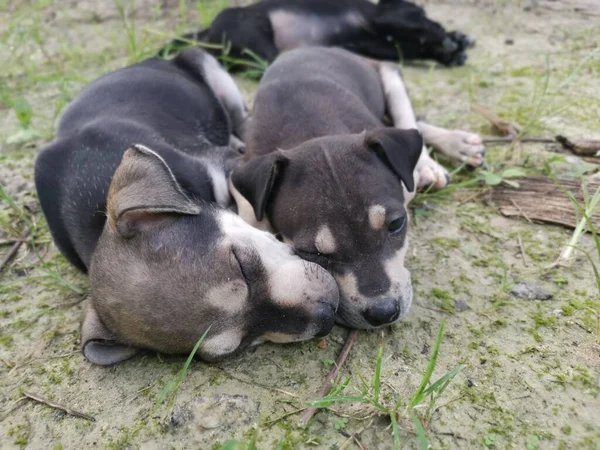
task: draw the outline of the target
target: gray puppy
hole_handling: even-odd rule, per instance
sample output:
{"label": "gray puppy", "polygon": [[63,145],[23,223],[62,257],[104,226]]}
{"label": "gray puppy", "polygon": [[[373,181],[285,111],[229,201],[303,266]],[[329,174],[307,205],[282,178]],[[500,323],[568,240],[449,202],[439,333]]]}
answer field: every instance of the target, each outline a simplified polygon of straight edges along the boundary
{"label": "gray puppy", "polygon": [[301,260],[290,247],[276,240],[271,234],[255,229],[227,209],[230,202],[226,179],[230,168],[239,161],[239,138],[246,111],[235,83],[213,57],[198,49],[189,49],[170,61],[151,59],[109,74],[88,85],[64,113],[55,140],[39,153],[35,168],[35,181],[41,205],[58,248],[76,266],[90,275],[90,298],[81,327],[82,353],[92,362],[107,365],[129,358],[142,348],[168,353],[189,353],[202,334],[211,327],[198,353],[207,361],[221,358],[263,341],[290,342],[327,334],[332,327],[339,297],[334,279],[318,265]]}
{"label": "gray puppy", "polygon": [[[423,146],[423,141],[438,148],[452,158],[476,166],[483,163],[484,149],[478,136],[460,131],[450,131],[417,122],[396,64],[372,61],[341,49],[309,47],[284,53],[269,68],[262,79],[256,98],[247,141],[248,162],[232,172],[230,189],[237,203],[240,215],[256,226],[279,234],[302,258],[319,264],[333,274],[340,289],[340,306],[336,317],[339,322],[355,328],[371,328],[391,324],[407,313],[412,299],[411,275],[404,265],[407,249],[408,203],[415,188],[430,185],[439,189],[449,182],[448,172],[431,158]],[[384,128],[386,115],[392,120],[394,128]]]}

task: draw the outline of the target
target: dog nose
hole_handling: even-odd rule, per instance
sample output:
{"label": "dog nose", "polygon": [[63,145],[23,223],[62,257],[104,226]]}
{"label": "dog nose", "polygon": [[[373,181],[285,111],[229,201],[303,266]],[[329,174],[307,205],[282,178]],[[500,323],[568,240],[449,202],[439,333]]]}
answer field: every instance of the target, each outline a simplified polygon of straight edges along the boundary
{"label": "dog nose", "polygon": [[326,336],[330,332],[333,327],[335,320],[335,311],[333,307],[328,303],[319,303],[316,310],[315,314],[315,318],[317,325],[317,333],[314,335],[317,337],[321,337]]}
{"label": "dog nose", "polygon": [[381,301],[365,311],[364,316],[369,324],[376,327],[388,324],[396,320],[399,316],[400,310],[398,302],[394,300],[387,300],[385,301]]}

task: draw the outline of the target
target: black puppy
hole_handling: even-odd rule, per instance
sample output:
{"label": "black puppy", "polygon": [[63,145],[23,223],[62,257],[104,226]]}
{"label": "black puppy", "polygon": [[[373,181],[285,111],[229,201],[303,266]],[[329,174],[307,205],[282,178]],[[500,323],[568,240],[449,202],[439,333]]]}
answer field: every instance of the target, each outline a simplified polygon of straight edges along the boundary
{"label": "black puppy", "polygon": [[234,82],[213,57],[197,48],[186,50],[173,60],[151,59],[103,76],[85,88],[64,113],[55,140],[42,151],[35,164],[36,189],[54,241],[69,261],[90,275],[90,299],[81,328],[81,345],[86,358],[97,364],[111,364],[133,356],[141,347],[167,353],[189,353],[203,332],[208,332],[198,352],[205,359],[221,358],[263,341],[290,342],[325,334],[332,328],[338,297],[335,281],[319,266],[301,260],[292,250],[269,234],[255,229],[226,208],[230,201],[226,178],[231,166],[239,160],[238,139],[245,114],[241,96]]}
{"label": "black puppy", "polygon": [[[467,58],[466,49],[474,43],[468,36],[458,31],[448,32],[439,24],[427,18],[424,10],[418,6],[403,0],[380,0],[377,5],[366,0],[263,0],[249,6],[224,9],[214,20],[209,29],[186,35],[174,41],[161,51],[162,55],[186,45],[191,40],[215,44],[223,44],[227,49],[228,55],[237,58],[244,57],[244,50],[248,49],[271,63],[280,52],[305,45],[337,46],[365,56],[380,60],[419,59],[431,59],[448,66],[463,65]],[[222,50],[210,50],[214,54],[219,55]]]}

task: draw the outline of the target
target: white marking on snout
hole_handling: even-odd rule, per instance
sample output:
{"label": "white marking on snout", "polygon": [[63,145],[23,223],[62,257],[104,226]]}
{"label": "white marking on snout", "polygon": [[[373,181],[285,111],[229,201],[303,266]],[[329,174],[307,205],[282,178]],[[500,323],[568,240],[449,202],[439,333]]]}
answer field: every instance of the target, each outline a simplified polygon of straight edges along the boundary
{"label": "white marking on snout", "polygon": [[213,356],[229,354],[238,348],[242,339],[242,331],[232,328],[224,331],[214,336],[211,336],[204,341],[202,345],[202,352]]}
{"label": "white marking on snout", "polygon": [[222,207],[226,208],[231,204],[231,199],[227,183],[227,179],[223,171],[213,165],[209,163],[210,164],[206,164],[207,171],[212,183],[213,191],[216,202]]}
{"label": "white marking on snout", "polygon": [[309,339],[315,335],[294,335],[276,332],[270,332],[262,335],[259,339],[263,342],[283,343],[298,342],[304,340]]}
{"label": "white marking on snout", "polygon": [[408,247],[408,238],[406,238],[402,247],[390,258],[384,261],[384,269],[392,287],[391,290],[394,290],[395,287],[400,287],[400,289],[407,284],[411,284],[410,276],[410,272],[405,268],[404,263]]}
{"label": "white marking on snout", "polygon": [[385,208],[381,205],[373,205],[369,207],[368,212],[369,223],[372,229],[377,231],[381,230],[385,222],[386,212]]}
{"label": "white marking on snout", "polygon": [[306,306],[308,309],[313,302],[328,301],[337,309],[338,297],[337,287],[334,280],[328,272],[316,264],[304,261],[295,254],[290,246],[278,241],[272,234],[253,228],[238,216],[225,211],[219,218],[222,232],[227,240],[237,247],[246,248],[252,251],[260,257],[260,261],[266,273],[270,297],[266,299],[283,306]]}
{"label": "white marking on snout", "polygon": [[214,287],[208,290],[203,299],[208,305],[219,309],[229,314],[235,314],[241,312],[245,307],[248,294],[248,289],[244,281],[240,280],[233,280],[218,286]]}
{"label": "white marking on snout", "polygon": [[412,286],[410,276],[410,272],[403,266],[408,247],[408,241],[406,240],[402,248],[397,251],[394,255],[383,262],[385,272],[390,282],[390,287],[388,291],[373,297],[369,297],[364,295],[359,292],[357,276],[353,272],[348,272],[342,275],[336,275],[336,280],[340,290],[341,298],[340,309],[338,319],[347,325],[363,328],[372,328],[366,321],[363,315],[366,310],[380,299],[387,298],[399,299],[401,302],[400,306],[402,313],[400,317],[404,316],[408,311],[412,302]]}
{"label": "white marking on snout", "polygon": [[237,206],[238,214],[245,222],[253,227],[266,232],[275,233],[269,221],[265,216],[262,221],[257,221],[254,209],[251,204],[235,187],[230,177],[229,176],[228,184],[229,190]]}
{"label": "white marking on snout", "polygon": [[319,229],[316,235],[315,240],[315,246],[317,250],[321,253],[326,255],[334,253],[337,249],[337,244],[335,239],[328,225],[322,225]]}

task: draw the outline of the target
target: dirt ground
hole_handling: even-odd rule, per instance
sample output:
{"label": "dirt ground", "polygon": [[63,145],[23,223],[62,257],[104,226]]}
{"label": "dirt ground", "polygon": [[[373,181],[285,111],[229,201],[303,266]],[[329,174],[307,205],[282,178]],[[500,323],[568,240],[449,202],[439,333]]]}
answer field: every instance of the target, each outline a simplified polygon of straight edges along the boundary
{"label": "dirt ground", "polygon": [[[59,0],[0,0],[0,184],[7,195],[0,199],[0,260],[9,252],[15,238],[31,236],[0,276],[0,448],[46,449],[113,448],[218,448],[231,439],[265,448],[394,448],[389,420],[355,404],[336,404],[318,413],[307,428],[297,427],[298,411],[314,398],[349,331],[337,326],[322,346],[317,340],[291,345],[263,345],[219,364],[192,363],[172,405],[154,406],[163,387],[176,377],[186,358],[149,354],[109,368],[90,365],[78,351],[78,327],[87,285],[86,279],[69,266],[52,245],[35,197],[32,168],[38,150],[52,139],[59,112],[87,81],[149,54],[173,34],[207,21],[224,2]],[[578,251],[571,267],[549,268],[571,236],[571,230],[502,217],[488,200],[490,187],[479,185],[438,194],[423,194],[416,198],[408,265],[413,275],[415,302],[409,316],[388,330],[361,333],[340,376],[352,376],[348,392],[373,375],[378,346],[383,338],[382,398],[393,404],[399,399],[399,423],[402,447],[419,448],[415,427],[405,411],[429,361],[440,320],[447,319],[434,379],[463,363],[465,367],[439,399],[418,409],[431,448],[600,449],[600,302],[591,265]],[[478,40],[465,67],[448,69],[428,63],[405,65],[405,75],[416,109],[435,124],[493,134],[487,122],[469,108],[477,103],[525,127],[533,135],[552,136],[559,132],[575,138],[600,138],[600,4],[593,0],[447,0],[425,2],[427,13],[450,29],[463,30]],[[570,177],[594,173],[595,166],[535,143],[515,146],[488,146],[489,170],[498,173],[507,168],[521,168],[528,173]],[[24,397],[24,392],[36,394],[96,418],[90,422]],[[523,284],[539,291],[533,299],[516,296]],[[238,78],[250,101],[256,83]],[[461,170],[453,179],[458,183],[478,174]],[[592,238],[586,234],[579,246],[592,252]]]}

